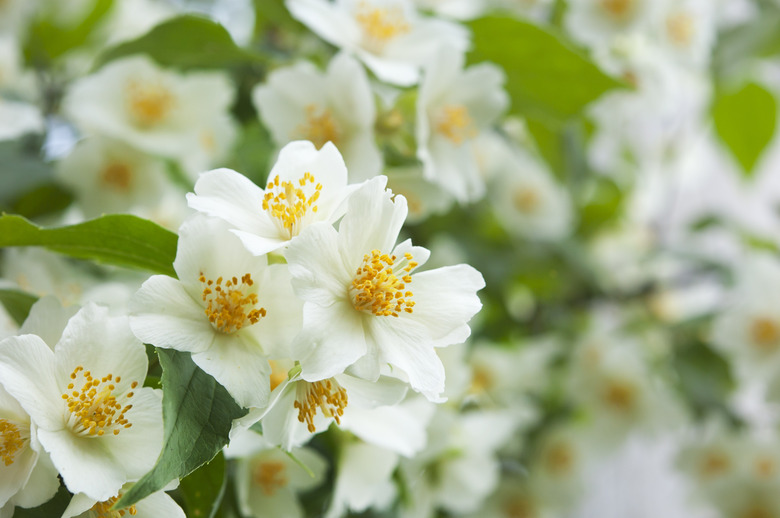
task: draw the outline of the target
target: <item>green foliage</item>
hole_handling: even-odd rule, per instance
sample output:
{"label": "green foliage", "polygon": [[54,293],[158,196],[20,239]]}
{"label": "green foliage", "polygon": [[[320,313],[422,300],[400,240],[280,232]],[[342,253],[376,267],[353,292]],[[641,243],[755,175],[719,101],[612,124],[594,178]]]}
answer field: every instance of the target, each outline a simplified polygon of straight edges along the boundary
{"label": "green foliage", "polygon": [[680,349],[674,358],[674,368],[678,376],[679,387],[695,410],[700,412],[707,409],[720,408],[724,403],[725,399],[734,386],[734,381],[727,361],[710,348],[703,344],[697,343]]}
{"label": "green foliage", "polygon": [[596,99],[608,90],[622,86],[620,82],[606,75],[591,61],[561,35],[528,22],[508,18],[486,17],[469,23],[473,33],[473,50],[469,57],[469,62],[491,61],[503,67],[507,76],[506,88],[512,101],[511,112],[551,122],[562,122],[580,114],[585,106]]}
{"label": "green foliage", "polygon": [[145,53],[161,65],[182,69],[231,67],[239,65],[261,63],[266,60],[263,56],[238,47],[224,27],[220,24],[203,17],[192,15],[183,15],[161,23],[142,36],[134,40],[122,43],[102,54],[98,59],[97,68],[111,61],[131,55]]}
{"label": "green foliage", "polygon": [[30,136],[16,140],[0,142],[0,207],[10,209],[15,201],[21,196],[51,179],[52,175],[52,167],[41,158],[40,149],[41,142],[39,138]]}
{"label": "green foliage", "polygon": [[246,411],[239,407],[221,385],[195,365],[189,354],[172,350],[158,349],[159,360],[162,366],[164,442],[162,451],[154,468],[124,494],[114,507],[120,509],[129,506],[162,489],[172,480],[186,476],[215,457],[228,442],[232,421],[245,415]]}
{"label": "green foliage", "polygon": [[734,91],[730,90],[718,92],[712,110],[716,130],[718,135],[741,166],[746,176],[751,176],[762,153],[774,136],[777,116],[777,104],[771,93],[764,88],[754,83],[749,83]]}
{"label": "green foliage", "polygon": [[21,326],[24,321],[27,317],[33,304],[38,300],[38,297],[23,291],[14,289],[0,289],[0,302],[17,325]]}
{"label": "green foliage", "polygon": [[57,516],[61,516],[67,507],[71,499],[71,495],[64,486],[60,486],[58,491],[52,499],[38,507],[29,509],[17,507],[13,513],[13,517],[18,518],[51,518]]}
{"label": "green foliage", "polygon": [[179,487],[186,507],[188,516],[202,518],[214,518],[221,504],[227,484],[225,456],[221,451],[214,459],[196,470],[182,480]]}
{"label": "green foliage", "polygon": [[770,57],[780,53],[780,10],[776,7],[768,8],[764,7],[761,17],[753,19],[748,23],[734,27],[719,35],[713,58],[713,66],[716,76],[722,77],[738,75],[745,67],[750,65],[752,58],[761,58]]}
{"label": "green foliage", "polygon": [[172,264],[176,254],[177,235],[150,221],[131,215],[107,215],[75,225],[48,229],[39,227],[20,215],[0,215],[0,247],[23,246],[42,246],[56,252],[83,259],[89,259],[105,263],[175,276]]}

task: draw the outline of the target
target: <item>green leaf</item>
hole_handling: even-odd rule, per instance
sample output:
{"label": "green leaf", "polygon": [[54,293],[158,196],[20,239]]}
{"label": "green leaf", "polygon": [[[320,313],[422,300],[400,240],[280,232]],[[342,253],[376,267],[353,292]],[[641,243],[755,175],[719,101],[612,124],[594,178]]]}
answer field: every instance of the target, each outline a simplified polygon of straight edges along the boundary
{"label": "green leaf", "polygon": [[0,247],[23,246],[41,246],[76,258],[89,259],[110,264],[160,273],[176,277],[172,264],[176,254],[177,235],[150,221],[131,215],[107,215],[79,224],[63,227],[44,229],[17,215],[5,215],[0,216]]}
{"label": "green leaf", "polygon": [[33,304],[38,300],[38,297],[23,291],[14,289],[0,289],[0,301],[8,313],[20,327],[27,317]]}
{"label": "green leaf", "polygon": [[585,106],[609,90],[625,85],[603,73],[598,67],[561,35],[528,22],[509,18],[487,17],[469,23],[473,33],[473,50],[469,56],[469,62],[491,61],[503,67],[507,76],[506,88],[512,102],[511,112],[543,120],[561,122],[580,114]]}
{"label": "green leaf", "polygon": [[96,67],[100,67],[113,60],[135,54],[145,53],[161,65],[183,69],[202,68],[222,68],[245,64],[260,63],[266,61],[263,56],[239,48],[223,26],[206,18],[194,15],[183,15],[164,22],[154,27],[146,34],[134,40],[120,44],[104,53],[98,58]]}
{"label": "green leaf", "polygon": [[35,508],[25,508],[17,507],[13,513],[13,517],[18,518],[50,518],[56,516],[61,516],[67,507],[71,499],[71,495],[65,487],[61,485],[54,497],[47,502]]}
{"label": "green leaf", "polygon": [[735,91],[722,91],[717,94],[712,110],[717,134],[741,166],[746,176],[750,176],[762,153],[772,139],[775,131],[777,114],[776,101],[770,92],[755,83],[750,83]]}
{"label": "green leaf", "polygon": [[11,208],[19,197],[42,184],[49,182],[52,176],[52,167],[45,162],[40,155],[40,149],[41,143],[40,139],[33,137],[28,137],[12,141],[6,141],[0,142],[0,189],[0,206]]}
{"label": "green leaf", "polygon": [[173,350],[157,349],[162,368],[164,439],[162,451],[153,469],[128,490],[113,507],[117,509],[127,507],[162,489],[173,479],[185,477],[210,460],[228,443],[232,421],[245,415],[246,411],[237,405],[225,389],[210,376],[195,365],[189,354]]}
{"label": "green leaf", "polygon": [[224,456],[221,451],[213,460],[202,466],[182,480],[179,487],[183,497],[187,512],[187,516],[191,518],[213,518],[218,510],[224,495],[227,484],[226,469]]}
{"label": "green leaf", "polygon": [[749,22],[730,29],[719,35],[713,56],[713,69],[718,77],[730,76],[738,74],[752,62],[749,58],[769,57],[780,53],[780,10],[775,7],[769,10],[763,10],[760,17],[752,18]]}
{"label": "green leaf", "polygon": [[28,218],[33,218],[62,211],[70,205],[73,200],[72,195],[56,183],[46,183],[38,186],[16,199],[11,208],[13,212]]}

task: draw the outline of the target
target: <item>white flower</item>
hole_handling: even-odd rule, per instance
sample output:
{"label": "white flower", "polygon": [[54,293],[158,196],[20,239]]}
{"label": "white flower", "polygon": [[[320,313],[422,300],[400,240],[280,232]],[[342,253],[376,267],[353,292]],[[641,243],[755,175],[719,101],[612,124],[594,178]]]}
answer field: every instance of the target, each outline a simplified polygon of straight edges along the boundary
{"label": "white flower", "polygon": [[400,168],[395,168],[386,172],[388,176],[388,187],[395,193],[403,196],[407,199],[408,212],[407,223],[411,224],[422,222],[430,216],[444,213],[454,205],[454,198],[438,184],[425,179],[422,169],[418,164],[410,167]]}
{"label": "white flower", "polygon": [[74,495],[70,501],[61,518],[94,518],[131,516],[135,518],[186,518],[182,509],[172,498],[163,491],[156,492],[133,505],[126,508],[112,510],[112,507],[132,484],[127,484],[114,496],[101,500],[90,497],[82,493]]}
{"label": "white flower", "polygon": [[15,139],[29,133],[39,133],[43,131],[44,127],[44,121],[39,109],[31,104],[5,99],[0,93],[0,141]]}
{"label": "white flower", "polygon": [[63,99],[63,110],[82,131],[113,137],[146,152],[182,161],[189,174],[194,174],[206,167],[231,143],[233,129],[227,115],[233,96],[233,88],[224,74],[199,72],[184,75],[163,69],[146,57],[134,56],[111,62],[92,75],[76,81]]}
{"label": "white flower", "polygon": [[125,317],[109,317],[107,309],[89,304],[70,319],[53,351],[39,336],[30,334],[8,338],[0,343],[0,380],[7,391],[16,398],[38,428],[37,437],[70,491],[84,493],[98,500],[104,500],[114,495],[125,482],[138,479],[153,466],[162,446],[161,391],[141,387],[147,373],[147,358],[144,346],[131,333]]}
{"label": "white flower", "polygon": [[226,169],[219,169],[202,174],[195,186],[195,194],[188,194],[187,199],[190,207],[203,213],[226,221],[251,253],[259,256],[276,250],[288,244],[305,228],[315,222],[333,223],[344,214],[346,207],[345,200],[350,190],[347,186],[347,169],[340,154],[333,144],[327,143],[318,151],[310,141],[296,141],[288,144],[281,151],[278,159],[271,171],[266,189],[262,189],[237,172]]}
{"label": "white flower", "polygon": [[419,68],[435,56],[439,48],[447,48],[450,52],[459,53],[464,51],[468,44],[468,32],[462,27],[446,21],[422,17],[416,11],[408,0],[338,0],[334,3],[324,0],[287,0],[287,5],[292,15],[325,40],[358,57],[381,81],[406,86],[419,82]]}
{"label": "white flower", "polygon": [[293,140],[309,140],[319,149],[327,142],[332,142],[342,153],[352,180],[360,181],[379,175],[382,165],[382,157],[374,140],[374,129],[376,110],[373,97],[365,71],[352,57],[342,53],[333,58],[324,74],[317,70],[312,64],[305,62],[289,67],[276,69],[269,75],[267,83],[256,87],[253,93],[253,99],[263,121],[272,134],[277,145],[281,146]]}
{"label": "white flower", "polygon": [[706,0],[665,0],[663,8],[658,11],[653,33],[659,40],[662,46],[668,51],[668,55],[676,59],[683,64],[703,67],[707,65],[715,42],[716,7],[713,2]]}
{"label": "white flower", "polygon": [[442,50],[428,66],[418,94],[416,127],[417,155],[424,165],[424,175],[427,180],[434,182],[461,202],[478,200],[484,193],[484,182],[481,177],[473,143],[474,139],[498,118],[508,105],[508,96],[503,89],[504,75],[501,69],[492,64],[484,63],[463,70],[464,54]]}
{"label": "white flower", "polygon": [[569,2],[564,21],[567,30],[576,40],[591,46],[608,45],[613,38],[620,34],[639,30],[648,24],[651,18],[650,14],[653,8],[657,7],[657,0],[573,0]]}
{"label": "white flower", "polygon": [[466,264],[415,273],[416,269],[427,261],[429,253],[425,248],[412,246],[410,240],[394,245],[407,212],[405,199],[385,190],[386,177],[378,177],[369,181],[350,198],[348,210],[337,231],[331,225],[313,225],[290,244],[286,254],[296,293],[304,300],[304,328],[294,342],[305,380],[314,381],[332,377],[350,367],[351,374],[371,380],[378,379],[381,365],[388,364],[402,371],[413,388],[433,400],[444,390],[444,369],[434,349],[464,341],[470,333],[467,321],[482,307],[475,292],[485,286],[481,274]]}
{"label": "white flower", "polygon": [[177,255],[173,265],[179,280],[162,275],[153,276],[145,282],[131,301],[130,324],[134,333],[143,341],[159,347],[191,352],[193,361],[225,387],[240,406],[265,406],[270,391],[268,355],[287,343],[300,327],[300,303],[293,295],[285,265],[267,266],[267,258],[252,256],[219,220],[198,216],[186,221],[180,228]]}

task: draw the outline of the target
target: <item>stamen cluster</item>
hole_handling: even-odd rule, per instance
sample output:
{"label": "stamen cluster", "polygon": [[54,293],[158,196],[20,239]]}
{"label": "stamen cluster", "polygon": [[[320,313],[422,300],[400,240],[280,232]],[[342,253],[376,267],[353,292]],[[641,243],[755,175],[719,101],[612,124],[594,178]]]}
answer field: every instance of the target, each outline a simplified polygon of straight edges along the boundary
{"label": "stamen cluster", "polygon": [[253,479],[256,485],[260,486],[264,494],[268,496],[274,495],[276,491],[286,486],[289,481],[286,475],[286,471],[284,463],[280,461],[266,461],[258,464],[253,471]]}
{"label": "stamen cluster", "polygon": [[[352,281],[351,288],[354,292],[353,299],[353,305],[357,310],[368,311],[378,316],[391,316],[398,317],[401,310],[412,314],[415,303],[406,299],[413,296],[412,292],[407,290],[406,284],[411,283],[412,278],[409,274],[419,263],[412,261],[412,256],[409,252],[404,255],[404,264],[396,265],[397,257],[382,253],[378,250],[374,250],[369,254],[365,254],[362,266],[357,269],[355,277]],[[395,273],[396,267],[406,273],[399,279]]]}
{"label": "stamen cluster", "polygon": [[20,429],[13,423],[5,419],[0,419],[0,437],[3,439],[0,443],[0,458],[7,467],[14,462],[16,454],[22,449],[26,440],[22,435]]}
{"label": "stamen cluster", "polygon": [[411,30],[401,10],[396,7],[392,8],[374,7],[364,1],[359,4],[358,9],[355,15],[356,20],[363,30],[366,37],[378,50],[390,40],[400,35],[407,33]]}
{"label": "stamen cluster", "polygon": [[472,120],[466,107],[459,105],[445,105],[442,110],[436,126],[437,131],[443,135],[455,144],[460,145],[466,140],[475,137],[477,133]]}
{"label": "stamen cluster", "polygon": [[[117,436],[122,428],[129,428],[133,425],[125,418],[125,414],[132,408],[133,404],[122,405],[113,394],[117,384],[122,380],[120,376],[115,377],[110,373],[102,378],[93,378],[91,371],[84,371],[84,366],[77,366],[69,377],[75,382],[70,382],[67,387],[70,392],[63,393],[62,397],[67,403],[74,432],[85,435],[94,436],[103,436],[107,430]],[[75,389],[75,383],[80,375],[84,380],[79,391]],[[131,399],[135,393],[129,392],[121,398]],[[134,390],[139,384],[135,380],[131,385]]]}
{"label": "stamen cluster", "polygon": [[252,325],[268,314],[264,308],[255,308],[258,302],[258,297],[256,293],[245,293],[254,283],[249,273],[244,274],[239,281],[235,276],[227,280],[223,286],[223,277],[218,277],[216,281],[207,279],[201,271],[199,281],[205,285],[202,294],[202,300],[207,303],[205,313],[212,324],[220,331],[224,333],[232,333],[239,330],[247,324]]}
{"label": "stamen cluster", "polygon": [[[270,212],[271,216],[280,221],[291,237],[298,234],[298,225],[310,209],[313,214],[318,210],[316,203],[320,196],[323,184],[315,183],[315,178],[310,172],[306,172],[303,177],[298,180],[296,186],[294,181],[280,181],[278,174],[272,181],[267,184],[267,189],[262,204],[263,209]],[[304,189],[309,185],[309,190],[314,184],[314,192],[308,196]]]}
{"label": "stamen cluster", "polygon": [[348,402],[346,390],[333,379],[326,379],[310,383],[303,382],[299,383],[298,393],[293,407],[298,409],[298,421],[307,423],[308,430],[313,434],[316,430],[313,420],[319,407],[325,417],[333,417],[337,424],[340,424],[340,419]]}
{"label": "stamen cluster", "polygon": [[112,506],[118,501],[118,497],[112,497],[105,501],[96,503],[90,510],[97,514],[95,518],[120,518],[126,515],[134,516],[137,514],[137,510],[134,505],[127,508],[117,510],[113,510]]}
{"label": "stamen cluster", "polygon": [[149,127],[158,124],[164,120],[173,108],[175,97],[163,86],[156,83],[145,83],[136,81],[132,81],[127,85],[126,90],[127,107],[136,124],[142,127]]}
{"label": "stamen cluster", "polygon": [[338,145],[341,135],[340,129],[330,110],[324,109],[318,114],[316,105],[310,104],[305,107],[306,123],[299,125],[296,131],[296,135],[305,140],[309,140],[319,149],[328,142]]}

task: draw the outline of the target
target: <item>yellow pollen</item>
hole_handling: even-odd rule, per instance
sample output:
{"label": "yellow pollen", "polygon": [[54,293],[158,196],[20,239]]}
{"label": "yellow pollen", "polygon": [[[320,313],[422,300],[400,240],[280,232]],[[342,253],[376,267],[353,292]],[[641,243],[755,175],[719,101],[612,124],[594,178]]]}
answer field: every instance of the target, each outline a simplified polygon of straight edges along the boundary
{"label": "yellow pollen", "polygon": [[72,383],[67,386],[70,391],[62,394],[62,399],[66,401],[70,415],[69,423],[74,433],[93,437],[102,436],[109,430],[113,435],[118,435],[122,428],[129,428],[133,425],[126,419],[125,414],[132,408],[132,404],[123,404],[120,400],[125,402],[133,397],[132,391],[117,398],[112,392],[117,388],[112,382],[120,382],[120,377],[113,378],[112,374],[99,378],[93,377],[90,371],[84,371],[83,366],[77,366],[70,376],[73,381],[81,377],[83,381],[79,390],[71,389],[76,385]]}
{"label": "yellow pollen", "polygon": [[437,119],[436,130],[456,145],[460,145],[466,140],[475,137],[477,133],[472,120],[467,109],[461,105],[446,105],[442,109]]}
{"label": "yellow pollen", "polygon": [[625,412],[630,412],[634,407],[636,403],[636,388],[628,382],[621,380],[611,380],[608,384],[603,394],[603,400],[612,408],[618,411]]}
{"label": "yellow pollen", "polygon": [[103,185],[107,187],[112,188],[118,191],[127,191],[130,187],[132,179],[132,170],[128,165],[116,162],[110,164],[103,169],[100,175],[100,179]]}
{"label": "yellow pollen", "polygon": [[708,477],[722,474],[730,468],[730,460],[728,456],[722,452],[716,451],[710,451],[704,458],[701,463],[700,468],[701,474]]}
{"label": "yellow pollen", "polygon": [[[369,311],[377,316],[391,316],[398,317],[401,311],[412,313],[415,302],[407,299],[412,297],[413,293],[406,286],[412,282],[411,272],[419,263],[412,261],[412,254],[406,253],[400,262],[396,256],[391,256],[382,253],[378,250],[374,250],[369,254],[364,255],[362,266],[358,268],[351,284],[353,307],[360,311]],[[400,278],[396,275],[396,271],[401,274]]]}
{"label": "yellow pollen", "polygon": [[569,472],[574,463],[574,453],[567,443],[559,442],[552,445],[548,450],[545,457],[545,463],[550,472],[554,474],[561,475]]}
{"label": "yellow pollen", "polygon": [[761,504],[751,504],[747,511],[739,515],[739,518],[774,518],[777,516]]}
{"label": "yellow pollen", "polygon": [[634,0],[600,0],[600,6],[606,13],[614,19],[622,21],[629,17],[634,9]]}
{"label": "yellow pollen", "polygon": [[167,88],[159,83],[132,81],[127,84],[125,91],[128,112],[136,125],[142,128],[148,128],[164,121],[174,107],[175,98]]}
{"label": "yellow pollen", "polygon": [[355,14],[355,19],[363,30],[364,38],[364,44],[371,50],[375,52],[380,52],[389,41],[400,35],[410,32],[411,29],[401,9],[397,7],[388,8],[382,7],[373,7],[368,1],[361,1]]}
{"label": "yellow pollen", "polygon": [[328,142],[338,145],[341,135],[341,131],[337,122],[328,109],[323,109],[318,115],[316,105],[310,104],[305,107],[306,122],[298,126],[294,132],[294,137],[310,141],[319,149]]}
{"label": "yellow pollen", "polygon": [[750,329],[750,334],[755,346],[760,349],[766,351],[771,351],[778,347],[780,340],[780,328],[774,320],[764,317],[758,317],[752,323]]}
{"label": "yellow pollen", "polygon": [[310,172],[305,172],[303,177],[295,181],[280,181],[278,175],[268,183],[261,207],[280,223],[290,238],[296,236],[300,230],[300,223],[308,213],[317,213],[318,209],[317,203],[322,189],[322,184],[318,183]]}
{"label": "yellow pollen", "polygon": [[17,425],[10,421],[5,419],[0,419],[0,436],[3,440],[0,443],[0,458],[6,467],[12,465],[17,454],[25,445],[29,437],[23,436],[22,431]]}
{"label": "yellow pollen", "polygon": [[536,210],[540,203],[540,198],[538,193],[535,189],[528,187],[524,188],[520,188],[515,191],[512,199],[514,207],[520,212],[527,215],[531,214]]}
{"label": "yellow pollen", "polygon": [[229,278],[225,281],[221,276],[215,281],[206,278],[202,271],[199,280],[203,286],[202,300],[208,304],[204,311],[212,325],[220,332],[229,334],[237,331],[246,325],[253,325],[268,314],[264,308],[256,308],[258,297],[256,293],[245,293],[255,284],[249,273],[244,274],[240,280],[236,277]]}
{"label": "yellow pollen", "polygon": [[533,518],[537,515],[532,505],[526,498],[515,498],[505,503],[503,507],[503,515],[507,518]]}
{"label": "yellow pollen", "polygon": [[755,473],[757,478],[766,480],[773,477],[777,471],[777,467],[776,463],[774,459],[770,458],[763,457],[756,460],[755,465]]}
{"label": "yellow pollen", "polygon": [[253,478],[254,484],[260,487],[266,496],[271,496],[275,494],[277,490],[285,487],[289,481],[286,475],[286,469],[285,464],[281,461],[272,460],[261,462],[253,468]]}
{"label": "yellow pollen", "polygon": [[348,401],[346,390],[332,378],[314,382],[298,381],[296,399],[294,403],[294,408],[298,409],[298,422],[307,422],[307,427],[310,433],[314,433],[316,429],[313,423],[318,407],[325,417],[332,417],[338,425],[344,409],[347,405]]}
{"label": "yellow pollen", "polygon": [[116,497],[112,497],[105,501],[96,503],[91,509],[91,511],[97,514],[93,518],[120,518],[127,515],[134,516],[137,514],[137,510],[134,505],[127,508],[116,510],[111,509],[114,504],[118,501],[119,497],[117,495]]}
{"label": "yellow pollen", "polygon": [[669,15],[666,19],[666,30],[672,42],[679,47],[688,47],[693,39],[695,27],[693,18],[688,13],[680,12]]}
{"label": "yellow pollen", "polygon": [[470,393],[479,394],[486,393],[493,387],[494,383],[493,375],[490,370],[482,366],[474,366],[470,389]]}

